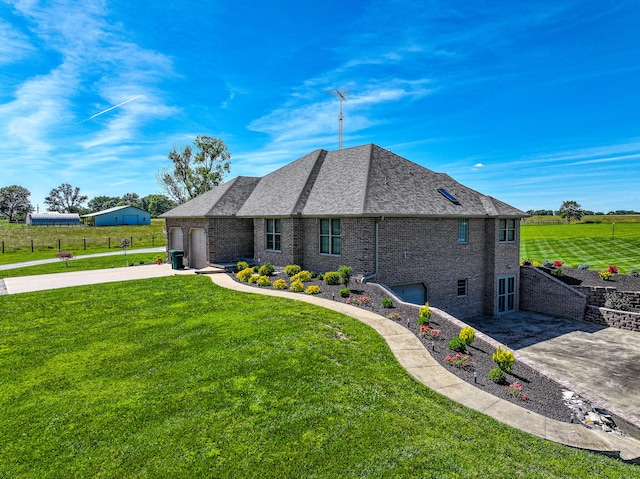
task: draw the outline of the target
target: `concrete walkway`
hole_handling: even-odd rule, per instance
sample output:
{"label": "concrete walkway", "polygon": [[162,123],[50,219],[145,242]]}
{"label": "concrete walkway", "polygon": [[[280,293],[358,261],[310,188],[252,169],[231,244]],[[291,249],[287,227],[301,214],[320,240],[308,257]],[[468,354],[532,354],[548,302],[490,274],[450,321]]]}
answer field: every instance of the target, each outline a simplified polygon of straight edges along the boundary
{"label": "concrete walkway", "polygon": [[[375,313],[350,305],[317,297],[273,290],[259,289],[238,283],[225,274],[211,274],[210,279],[221,287],[243,292],[290,298],[334,310],[352,317],[375,329],[385,340],[401,365],[421,383],[459,403],[490,416],[499,421],[542,438],[573,447],[610,454],[626,461],[640,462],[640,441],[631,438],[596,430],[590,430],[578,424],[569,424],[553,420],[527,410],[483,391],[460,379],[438,364],[425,349],[418,338],[402,326]],[[133,267],[5,279],[8,294],[90,284],[184,274],[195,274],[194,270],[172,270],[169,264],[157,265],[141,265]]]}

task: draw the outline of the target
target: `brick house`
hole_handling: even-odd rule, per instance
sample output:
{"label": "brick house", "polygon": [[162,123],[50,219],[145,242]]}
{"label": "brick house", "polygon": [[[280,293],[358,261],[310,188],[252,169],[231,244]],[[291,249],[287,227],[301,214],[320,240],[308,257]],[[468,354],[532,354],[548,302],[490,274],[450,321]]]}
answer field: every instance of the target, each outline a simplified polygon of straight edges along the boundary
{"label": "brick house", "polygon": [[211,263],[234,262],[241,258],[254,258],[261,263],[269,262],[280,267],[293,263],[316,272],[335,270],[342,265],[352,266],[355,277],[384,284],[405,300],[421,304],[428,300],[432,305],[461,318],[482,314],[495,315],[518,310],[519,260],[519,224],[526,213],[458,183],[446,174],[434,172],[373,144],[334,151],[318,150],[294,161],[263,177],[238,177],[162,215],[166,219],[169,249],[183,249],[191,267],[201,268]]}

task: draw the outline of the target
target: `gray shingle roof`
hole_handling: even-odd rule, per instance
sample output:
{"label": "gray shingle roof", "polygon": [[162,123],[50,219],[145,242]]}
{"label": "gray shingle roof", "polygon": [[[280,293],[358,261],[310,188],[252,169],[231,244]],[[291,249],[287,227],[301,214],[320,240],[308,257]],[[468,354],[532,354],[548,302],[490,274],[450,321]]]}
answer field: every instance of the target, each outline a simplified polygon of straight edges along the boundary
{"label": "gray shingle roof", "polygon": [[260,177],[251,177],[239,176],[212,189],[193,199],[182,204],[171,210],[164,213],[159,217],[196,217],[219,216],[234,216],[250,195],[260,180]]}
{"label": "gray shingle roof", "polygon": [[[462,185],[446,174],[434,172],[375,145],[368,145],[334,151],[317,150],[261,178],[238,177],[162,215],[166,217],[227,216],[234,214],[242,217],[289,216],[293,215],[312,216],[404,216],[525,217],[527,213]],[[457,205],[439,192],[441,187],[459,200]]]}

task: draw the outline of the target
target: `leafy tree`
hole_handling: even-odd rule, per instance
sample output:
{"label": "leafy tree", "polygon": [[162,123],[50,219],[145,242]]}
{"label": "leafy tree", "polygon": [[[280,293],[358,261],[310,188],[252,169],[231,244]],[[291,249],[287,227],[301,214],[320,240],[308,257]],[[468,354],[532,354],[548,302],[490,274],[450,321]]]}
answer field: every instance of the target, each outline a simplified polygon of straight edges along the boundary
{"label": "leafy tree", "polygon": [[91,212],[95,212],[100,211],[117,206],[121,202],[121,198],[119,197],[101,196],[97,196],[88,201],[88,207]]}
{"label": "leafy tree", "polygon": [[17,217],[23,218],[34,209],[29,199],[30,191],[22,186],[14,185],[13,185],[0,188],[0,215],[7,217],[10,222]]}
{"label": "leafy tree", "polygon": [[152,218],[157,217],[163,213],[175,207],[176,203],[168,197],[164,195],[149,195],[141,198],[141,208],[149,212]]}
{"label": "leafy tree", "polygon": [[210,190],[224,181],[225,176],[230,170],[230,154],[222,140],[208,136],[198,135],[194,142],[197,150],[194,154],[191,146],[187,146],[179,151],[174,147],[173,151],[169,153],[168,158],[172,161],[172,166],[161,170],[156,173],[156,179],[168,196],[180,204]]}
{"label": "leafy tree", "polygon": [[583,211],[580,205],[575,201],[564,201],[561,206],[558,212],[561,217],[567,219],[569,223],[574,219],[579,222],[583,215]]}
{"label": "leafy tree", "polygon": [[83,203],[89,198],[85,195],[80,195],[80,187],[72,187],[69,183],[64,183],[58,187],[51,190],[49,196],[46,197],[44,201],[48,206],[48,211],[57,211],[61,213],[78,213],[83,206]]}
{"label": "leafy tree", "polygon": [[122,205],[127,205],[136,207],[141,208],[142,206],[141,199],[137,193],[126,193],[122,198],[120,201],[121,206]]}

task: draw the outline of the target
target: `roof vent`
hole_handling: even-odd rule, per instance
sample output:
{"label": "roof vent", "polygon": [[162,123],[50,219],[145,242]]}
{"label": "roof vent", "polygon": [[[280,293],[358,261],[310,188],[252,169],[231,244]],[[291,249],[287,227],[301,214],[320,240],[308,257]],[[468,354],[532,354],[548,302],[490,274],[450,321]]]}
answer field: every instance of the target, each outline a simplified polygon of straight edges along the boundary
{"label": "roof vent", "polygon": [[461,204],[459,200],[445,189],[440,187],[437,191],[454,204],[459,205]]}

